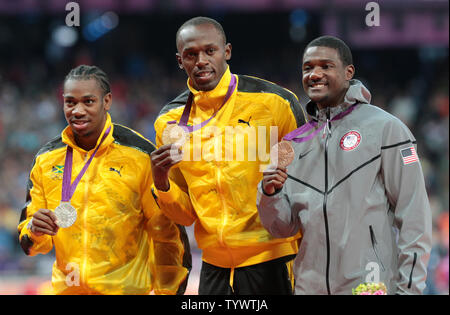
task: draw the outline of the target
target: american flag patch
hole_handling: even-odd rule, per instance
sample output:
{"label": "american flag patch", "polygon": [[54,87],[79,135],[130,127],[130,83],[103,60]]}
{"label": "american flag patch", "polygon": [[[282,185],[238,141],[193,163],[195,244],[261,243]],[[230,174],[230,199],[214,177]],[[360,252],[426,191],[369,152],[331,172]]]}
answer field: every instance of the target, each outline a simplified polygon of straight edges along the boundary
{"label": "american flag patch", "polygon": [[411,146],[411,147],[404,149],[400,150],[404,166],[405,165],[410,164],[415,162],[418,161],[418,157],[415,149],[414,146]]}

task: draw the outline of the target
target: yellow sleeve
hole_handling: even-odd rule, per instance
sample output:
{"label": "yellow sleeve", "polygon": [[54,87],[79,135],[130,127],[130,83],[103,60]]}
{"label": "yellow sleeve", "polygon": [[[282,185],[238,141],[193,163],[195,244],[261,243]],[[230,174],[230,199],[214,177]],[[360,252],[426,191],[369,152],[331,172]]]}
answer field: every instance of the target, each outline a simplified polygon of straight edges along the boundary
{"label": "yellow sleeve", "polygon": [[152,181],[151,169],[149,164],[146,180],[145,180],[142,200],[143,204],[144,213],[147,219],[147,223],[146,227],[150,246],[149,261],[152,277],[153,287],[155,294],[169,294],[184,293],[186,287],[188,274],[191,268],[191,257],[189,243],[186,232],[183,227],[178,226],[161,212],[152,195],[150,188]]}
{"label": "yellow sleeve", "polygon": [[19,242],[22,248],[27,255],[32,256],[39,254],[47,254],[53,247],[52,237],[48,235],[37,236],[30,232],[30,222],[35,212],[42,208],[45,209],[47,208],[44,194],[41,183],[42,175],[38,162],[35,162],[30,175],[27,190],[27,194],[25,207],[22,211],[21,221],[18,226]]}
{"label": "yellow sleeve", "polygon": [[176,169],[171,171],[172,175],[169,179],[170,187],[168,191],[161,191],[157,189],[153,184],[152,187],[152,192],[162,212],[169,218],[178,224],[189,226],[193,224],[197,218],[195,211],[193,207],[189,196],[173,179],[175,173],[180,170]]}
{"label": "yellow sleeve", "polygon": [[148,222],[147,227],[149,238],[151,239],[150,265],[152,273],[154,293],[158,295],[163,294],[171,294],[184,293],[187,282],[187,277],[190,271],[192,264],[189,243],[186,232],[183,227],[177,226],[174,222],[170,220],[160,211],[156,211],[154,215]]}
{"label": "yellow sleeve", "polygon": [[[181,172],[178,167],[173,167],[169,173],[169,178],[170,188],[166,192],[158,190],[153,184],[152,187],[152,192],[162,212],[169,218],[178,224],[189,226],[193,224],[197,218],[196,214],[190,199],[186,182]],[[158,119],[155,123],[156,137],[156,143],[159,148],[162,145],[161,136],[165,124]]]}

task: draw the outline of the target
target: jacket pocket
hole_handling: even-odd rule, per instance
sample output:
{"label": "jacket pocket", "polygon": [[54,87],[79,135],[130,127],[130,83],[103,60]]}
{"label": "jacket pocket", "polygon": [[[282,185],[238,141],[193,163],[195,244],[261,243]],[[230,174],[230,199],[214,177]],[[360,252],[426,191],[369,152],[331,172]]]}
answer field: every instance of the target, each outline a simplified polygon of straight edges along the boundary
{"label": "jacket pocket", "polygon": [[372,225],[369,225],[369,230],[372,247],[373,250],[377,260],[381,267],[382,271],[385,271],[385,268],[383,263],[380,257],[379,253],[377,249],[377,243],[374,231]]}

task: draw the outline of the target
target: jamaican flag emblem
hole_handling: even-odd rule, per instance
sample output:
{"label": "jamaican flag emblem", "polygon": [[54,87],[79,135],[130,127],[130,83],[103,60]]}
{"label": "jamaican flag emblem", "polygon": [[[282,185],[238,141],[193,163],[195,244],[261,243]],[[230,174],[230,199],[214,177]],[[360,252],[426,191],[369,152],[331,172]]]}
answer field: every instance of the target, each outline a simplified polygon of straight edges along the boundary
{"label": "jamaican flag emblem", "polygon": [[63,176],[64,169],[64,165],[56,165],[52,167],[51,178],[57,180],[62,180]]}

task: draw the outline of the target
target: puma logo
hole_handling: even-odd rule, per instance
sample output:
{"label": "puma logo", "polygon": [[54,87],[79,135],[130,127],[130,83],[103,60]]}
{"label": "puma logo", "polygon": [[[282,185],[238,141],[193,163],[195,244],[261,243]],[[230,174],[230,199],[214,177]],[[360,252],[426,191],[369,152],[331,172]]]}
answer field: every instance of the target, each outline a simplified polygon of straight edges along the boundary
{"label": "puma logo", "polygon": [[248,120],[249,121],[242,120],[244,119],[239,119],[238,122],[239,123],[247,124],[250,128],[250,123],[249,123],[251,119],[251,115]]}
{"label": "puma logo", "polygon": [[121,178],[122,176],[121,175],[121,171],[123,167],[122,165],[119,170],[116,169],[112,167],[111,166],[109,170],[114,172],[118,173]]}

